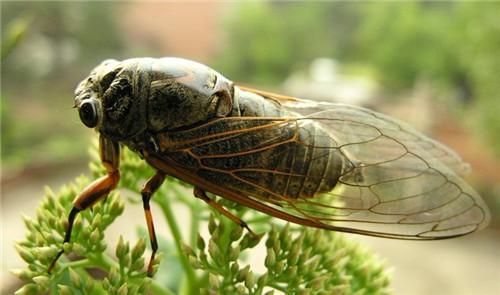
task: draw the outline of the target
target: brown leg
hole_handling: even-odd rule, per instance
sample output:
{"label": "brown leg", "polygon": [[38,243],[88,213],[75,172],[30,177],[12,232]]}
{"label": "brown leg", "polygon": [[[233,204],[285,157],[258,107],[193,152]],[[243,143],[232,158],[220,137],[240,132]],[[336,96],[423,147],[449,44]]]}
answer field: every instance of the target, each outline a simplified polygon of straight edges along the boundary
{"label": "brown leg", "polygon": [[[105,197],[111,191],[115,188],[120,178],[118,167],[119,165],[119,145],[111,140],[104,138],[101,134],[99,148],[101,160],[103,165],[106,169],[108,174],[96,180],[86,187],[74,201],[74,205],[69,214],[68,219],[68,223],[63,244],[70,241],[73,226],[76,215],[81,211],[90,207],[95,203]],[[62,248],[56,256],[49,267],[47,272],[51,273],[57,261],[64,252]]]}
{"label": "brown leg", "polygon": [[152,251],[147,270],[147,275],[152,278],[153,274],[152,263],[158,248],[158,246],[152,216],[150,208],[150,200],[152,195],[161,185],[164,181],[165,177],[164,173],[158,170],[155,175],[147,181],[143,188],[141,192],[143,203],[146,220],[149,234]]}
{"label": "brown leg", "polygon": [[209,198],[203,190],[197,187],[194,188],[194,196],[204,201],[213,208],[240,226],[248,230],[253,236],[257,236],[249,227],[244,221],[230,212],[222,206],[213,200]]}

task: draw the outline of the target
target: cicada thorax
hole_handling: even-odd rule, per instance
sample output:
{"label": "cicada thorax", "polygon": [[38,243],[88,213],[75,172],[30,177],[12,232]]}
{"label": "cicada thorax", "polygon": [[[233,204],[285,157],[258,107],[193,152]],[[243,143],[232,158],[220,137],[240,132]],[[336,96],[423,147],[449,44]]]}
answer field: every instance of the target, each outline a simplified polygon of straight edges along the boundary
{"label": "cicada thorax", "polygon": [[279,198],[311,198],[322,192],[330,192],[337,182],[342,170],[343,161],[338,149],[331,149],[337,145],[330,135],[312,120],[296,119],[277,102],[249,92],[242,91],[236,88],[233,102],[234,108],[231,116],[212,120],[194,128],[173,132],[161,132],[157,134],[161,154],[167,162],[189,170],[198,177],[242,194],[268,199]]}

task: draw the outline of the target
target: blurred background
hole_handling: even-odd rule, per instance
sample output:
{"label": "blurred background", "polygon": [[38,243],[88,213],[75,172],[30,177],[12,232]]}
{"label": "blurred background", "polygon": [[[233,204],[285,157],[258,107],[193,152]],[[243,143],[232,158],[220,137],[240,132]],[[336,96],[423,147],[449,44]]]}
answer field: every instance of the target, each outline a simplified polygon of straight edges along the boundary
{"label": "blurred background", "polygon": [[[7,270],[24,266],[14,250],[13,241],[23,238],[25,229],[21,217],[22,213],[33,216],[45,185],[56,188],[87,171],[88,149],[96,135],[83,126],[72,108],[74,87],[103,59],[113,58],[177,56],[195,60],[211,66],[236,83],[309,99],[329,100],[365,106],[401,119],[456,150],[473,169],[467,178],[489,204],[493,218],[488,229],[460,239],[420,243],[351,236],[367,244],[394,268],[394,294],[500,294],[500,156],[500,3],[441,2],[369,3],[325,2],[282,2],[234,3],[206,2],[89,2],[1,2],[1,155],[2,293],[6,294],[21,284]],[[140,206],[131,206],[142,223]]]}

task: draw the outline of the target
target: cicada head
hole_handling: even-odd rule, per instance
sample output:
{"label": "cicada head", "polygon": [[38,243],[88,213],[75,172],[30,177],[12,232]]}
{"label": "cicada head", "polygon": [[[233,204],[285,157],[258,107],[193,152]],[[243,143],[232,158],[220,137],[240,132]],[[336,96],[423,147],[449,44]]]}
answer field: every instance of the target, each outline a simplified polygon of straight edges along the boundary
{"label": "cicada head", "polygon": [[146,126],[144,111],[144,104],[145,98],[136,84],[140,84],[135,77],[137,63],[125,63],[114,60],[105,60],[100,65],[93,69],[90,75],[80,83],[75,91],[75,102],[74,106],[78,109],[81,121],[89,128],[96,128],[97,131],[114,140],[119,141],[130,138],[144,130]]}

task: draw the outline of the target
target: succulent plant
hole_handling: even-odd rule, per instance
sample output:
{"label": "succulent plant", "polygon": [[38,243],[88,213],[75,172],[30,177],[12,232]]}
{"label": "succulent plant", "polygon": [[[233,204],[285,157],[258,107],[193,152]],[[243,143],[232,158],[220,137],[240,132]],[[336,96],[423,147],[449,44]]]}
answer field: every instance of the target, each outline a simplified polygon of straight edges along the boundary
{"label": "succulent plant", "polygon": [[[113,192],[103,201],[98,203],[90,210],[83,211],[76,219],[70,243],[64,244],[64,255],[50,275],[46,271],[62,244],[68,215],[75,197],[92,179],[82,176],[55,193],[48,187],[34,218],[23,217],[27,229],[25,239],[17,243],[16,248],[19,254],[27,264],[27,268],[11,271],[26,283],[16,294],[229,294],[271,294],[275,292],[289,294],[389,294],[389,276],[383,263],[363,246],[344,238],[342,234],[288,224],[220,198],[216,200],[248,223],[257,234],[252,234],[216,212],[212,212],[206,205],[189,195],[185,185],[174,179],[168,180],[155,195],[152,200],[159,206],[161,212],[155,212],[156,219],[164,217],[173,235],[173,243],[159,236],[160,252],[154,261],[155,278],[147,277],[145,264],[147,243],[147,231],[139,230],[141,236],[133,246],[121,237],[113,252],[108,250],[104,231],[123,213],[124,205],[119,190]],[[155,172],[132,152],[125,151],[122,156],[120,169],[122,177],[118,188],[138,192],[146,179]],[[190,228],[180,228],[172,207],[173,202],[187,207],[192,215]],[[254,270],[254,262],[248,263],[248,255],[259,247],[265,247],[266,257],[259,257],[256,262],[264,265],[265,271],[260,273]],[[94,179],[104,173],[97,156],[97,151],[94,146],[91,151],[92,159],[90,165]],[[201,229],[206,225],[209,233],[201,236]]]}

